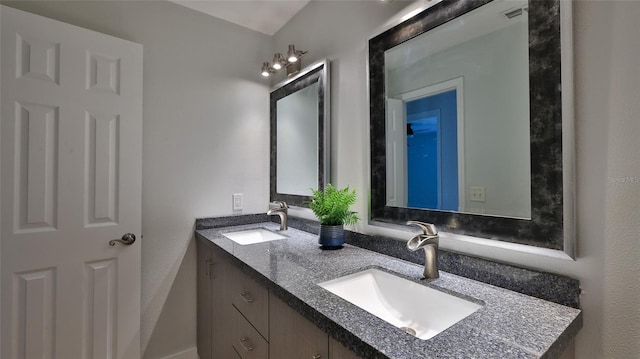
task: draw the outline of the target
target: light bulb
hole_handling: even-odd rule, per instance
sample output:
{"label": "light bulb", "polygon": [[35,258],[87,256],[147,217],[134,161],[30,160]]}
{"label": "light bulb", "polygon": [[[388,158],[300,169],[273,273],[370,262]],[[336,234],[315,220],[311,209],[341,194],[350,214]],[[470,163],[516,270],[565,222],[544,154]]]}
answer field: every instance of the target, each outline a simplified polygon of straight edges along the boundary
{"label": "light bulb", "polygon": [[274,55],[273,62],[273,69],[278,70],[282,68],[282,62],[284,61],[281,53],[277,53]]}
{"label": "light bulb", "polygon": [[292,63],[294,63],[298,60],[297,56],[297,52],[294,45],[292,44],[290,44],[289,46],[288,44],[287,60]]}
{"label": "light bulb", "polygon": [[270,69],[270,67],[268,62],[264,62],[262,66],[261,72],[262,76],[267,77],[270,75],[269,67]]}

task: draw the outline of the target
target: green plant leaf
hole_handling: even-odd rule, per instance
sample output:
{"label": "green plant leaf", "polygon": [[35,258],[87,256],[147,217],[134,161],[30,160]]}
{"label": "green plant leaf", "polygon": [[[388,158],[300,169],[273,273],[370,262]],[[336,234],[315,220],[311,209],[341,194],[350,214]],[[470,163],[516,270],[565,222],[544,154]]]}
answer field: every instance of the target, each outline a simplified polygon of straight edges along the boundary
{"label": "green plant leaf", "polygon": [[356,194],[355,190],[350,191],[348,187],[340,190],[328,183],[324,190],[311,189],[313,195],[312,200],[308,203],[310,208],[319,220],[321,224],[328,225],[334,225],[355,224],[359,219],[356,212],[349,211],[349,207],[356,203]]}

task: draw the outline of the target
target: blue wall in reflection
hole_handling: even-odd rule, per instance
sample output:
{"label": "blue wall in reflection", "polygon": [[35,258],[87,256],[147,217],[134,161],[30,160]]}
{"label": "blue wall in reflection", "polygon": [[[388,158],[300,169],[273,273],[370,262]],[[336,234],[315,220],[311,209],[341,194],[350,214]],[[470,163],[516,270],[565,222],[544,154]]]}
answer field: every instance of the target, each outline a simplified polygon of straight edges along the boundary
{"label": "blue wall in reflection", "polygon": [[457,113],[456,90],[442,93],[411,101],[406,103],[407,126],[407,147],[408,197],[407,206],[415,208],[426,208],[446,210],[458,210],[458,166],[457,133]]}

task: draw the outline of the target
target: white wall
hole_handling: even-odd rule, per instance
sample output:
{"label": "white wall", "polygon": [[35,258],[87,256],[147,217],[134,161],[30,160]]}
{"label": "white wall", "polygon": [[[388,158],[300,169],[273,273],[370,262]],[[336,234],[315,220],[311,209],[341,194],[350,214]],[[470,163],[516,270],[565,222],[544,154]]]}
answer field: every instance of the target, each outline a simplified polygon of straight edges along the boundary
{"label": "white wall", "polygon": [[143,197],[142,250],[142,347],[146,358],[158,358],[193,348],[196,343],[196,290],[195,249],[191,245],[195,217],[232,214],[232,193],[244,193],[244,213],[266,212],[269,196],[269,84],[259,76],[259,67],[262,61],[272,55],[270,37],[165,1],[21,1],[4,4],[140,43],[144,45]]}
{"label": "white wall", "polygon": [[[640,111],[640,48],[635,45],[640,34],[636,21],[640,16],[640,2],[616,1],[585,1],[576,2],[574,8],[574,39],[576,88],[577,212],[578,259],[574,262],[496,248],[453,242],[444,236],[440,243],[443,247],[505,262],[571,276],[580,280],[584,293],[581,298],[585,325],[576,338],[575,357],[580,359],[621,358],[640,358],[640,254],[640,221],[638,217],[640,201],[640,122],[637,115]],[[354,185],[360,196],[355,208],[366,219],[368,184],[368,119],[365,45],[367,36],[396,10],[399,3],[382,4],[375,2],[312,2],[291,20],[275,37],[276,49],[285,49],[288,42],[310,51],[306,63],[325,57],[332,59],[332,153],[331,158],[332,182],[339,186]],[[356,226],[357,231],[409,238],[409,233],[378,228],[361,223]],[[308,216],[303,210],[298,213]]]}
{"label": "white wall", "polygon": [[[593,50],[597,48],[606,53],[607,60],[597,64],[609,73],[609,78],[603,78],[604,84],[595,83],[598,79],[589,73],[598,71],[595,66],[590,67],[584,62],[580,68],[584,77],[591,78],[593,91],[585,94],[584,102],[594,101],[584,113],[585,117],[597,122],[600,106],[605,110],[604,117],[608,132],[606,154],[605,235],[594,239],[604,247],[604,356],[610,358],[640,358],[640,266],[640,117],[640,105],[638,98],[640,91],[640,47],[635,45],[640,31],[637,20],[640,15],[640,2],[617,2],[609,6],[601,2],[588,7],[581,15],[587,18],[595,18],[605,15],[606,23],[591,29],[605,32],[602,44],[592,44]],[[590,157],[584,157],[582,163],[587,164]],[[597,133],[591,133],[596,142]],[[588,142],[583,142],[583,146],[588,146]],[[595,113],[589,115],[589,109]],[[587,30],[585,25],[581,30]]]}

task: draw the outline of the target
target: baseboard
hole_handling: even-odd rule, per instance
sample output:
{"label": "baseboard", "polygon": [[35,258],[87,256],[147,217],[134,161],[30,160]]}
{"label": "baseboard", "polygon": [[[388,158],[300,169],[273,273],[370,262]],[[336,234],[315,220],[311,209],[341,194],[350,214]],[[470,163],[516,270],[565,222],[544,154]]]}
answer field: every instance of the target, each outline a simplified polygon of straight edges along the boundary
{"label": "baseboard", "polygon": [[197,353],[197,349],[196,347],[192,347],[192,348],[187,349],[171,355],[165,357],[162,359],[199,359],[199,357]]}

